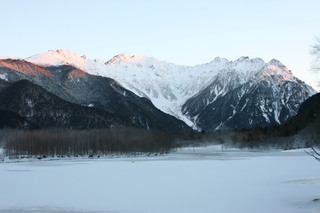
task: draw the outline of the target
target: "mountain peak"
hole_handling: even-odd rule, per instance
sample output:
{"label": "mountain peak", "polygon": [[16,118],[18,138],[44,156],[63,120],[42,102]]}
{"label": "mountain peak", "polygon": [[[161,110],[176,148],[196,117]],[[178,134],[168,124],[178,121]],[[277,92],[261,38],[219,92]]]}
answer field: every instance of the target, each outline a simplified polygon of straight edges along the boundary
{"label": "mountain peak", "polygon": [[219,57],[215,57],[211,62],[208,63],[227,63],[230,61],[227,59]]}
{"label": "mountain peak", "polygon": [[[53,56],[54,57],[58,57],[62,59],[79,58],[79,56],[75,53],[69,50],[65,49],[59,49],[57,50],[49,50],[47,51],[47,55]],[[44,52],[43,54],[45,54]]]}
{"label": "mountain peak", "polygon": [[240,58],[235,61],[236,62],[248,62],[256,64],[257,63],[263,64],[265,63],[263,59],[259,58],[251,58],[247,56],[241,56]]}
{"label": "mountain peak", "polygon": [[251,59],[247,56],[242,56],[238,59],[236,60],[239,61],[243,61]]}
{"label": "mountain peak", "polygon": [[69,50],[63,49],[59,49],[57,50],[49,50],[46,52],[32,56],[26,59],[27,61],[44,66],[52,66],[67,65],[71,65],[75,66],[79,68],[83,68],[85,61],[85,57],[81,57],[73,52]]}
{"label": "mountain peak", "polygon": [[271,59],[268,63],[270,65],[274,65],[284,67],[284,66],[279,60],[275,59]]}
{"label": "mountain peak", "polygon": [[127,53],[123,53],[115,56],[104,64],[109,65],[118,64],[131,63],[137,61],[143,60],[144,59],[148,57],[142,55],[138,56],[132,55]]}

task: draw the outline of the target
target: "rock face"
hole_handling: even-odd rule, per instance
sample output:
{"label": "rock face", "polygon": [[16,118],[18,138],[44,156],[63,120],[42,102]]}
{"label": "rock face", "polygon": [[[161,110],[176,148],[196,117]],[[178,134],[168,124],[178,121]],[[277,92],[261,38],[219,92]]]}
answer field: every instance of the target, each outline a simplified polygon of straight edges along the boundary
{"label": "rock face", "polygon": [[192,118],[198,126],[207,131],[213,131],[219,129],[238,129],[258,127],[265,127],[271,124],[282,123],[297,113],[302,102],[315,93],[313,89],[298,79],[294,77],[288,69],[278,61],[271,61],[257,72],[250,73],[245,81],[240,73],[235,71],[223,72],[216,76],[211,83],[202,91],[195,96],[186,101],[182,108],[183,112]]}
{"label": "rock face", "polygon": [[[20,116],[30,115],[31,112],[27,112],[25,107],[37,103],[43,102],[43,105],[38,105],[36,110],[39,114],[36,120],[47,113],[55,114],[55,110],[61,111],[66,120],[54,119],[47,124],[41,123],[40,127],[47,127],[56,125],[60,127],[71,128],[97,128],[123,125],[147,128],[152,129],[156,129],[176,134],[192,131],[192,129],[183,122],[170,115],[164,113],[155,107],[148,99],[139,97],[130,91],[125,89],[112,79],[104,77],[90,75],[79,69],[71,66],[61,65],[63,66],[41,67],[39,72],[39,66],[26,61],[16,60],[0,61],[0,74],[2,78],[0,82],[0,92],[3,88],[5,95],[0,103],[2,104],[9,100],[27,103],[27,105],[16,105],[21,108],[13,110],[15,103],[3,108],[17,112]],[[20,89],[20,93],[15,92],[16,84],[6,88],[12,84],[22,79],[30,80],[29,84],[24,83],[25,90],[29,91],[27,99],[24,91]],[[63,112],[59,109],[51,107],[60,107],[63,105],[69,105]],[[78,117],[79,123],[70,121],[72,115]],[[93,121],[85,120],[86,114],[90,117],[94,117]],[[80,123],[81,113],[83,113],[83,124]],[[25,67],[28,67],[29,72],[25,74]],[[10,98],[10,93],[17,94]],[[103,118],[100,122],[96,116]],[[30,89],[38,85],[42,87],[36,88]],[[30,116],[26,117],[31,121],[33,121]],[[89,114],[98,112],[96,115]],[[49,100],[46,96],[50,96]],[[24,66],[17,66],[22,64]],[[51,96],[53,93],[55,97]]]}
{"label": "rock face", "polygon": [[[317,93],[309,98],[304,102],[300,106],[298,114],[292,117],[287,119],[283,124],[277,125],[273,125],[263,129],[255,129],[249,134],[251,137],[254,136],[251,140],[256,140],[263,135],[263,137],[267,139],[269,138],[271,143],[275,144],[279,144],[280,140],[285,141],[285,147],[290,148],[289,143],[293,147],[297,148],[304,147],[319,146],[320,144],[319,140],[320,136],[320,93]],[[288,137],[292,135],[294,137]],[[279,139],[277,142],[277,138]]]}

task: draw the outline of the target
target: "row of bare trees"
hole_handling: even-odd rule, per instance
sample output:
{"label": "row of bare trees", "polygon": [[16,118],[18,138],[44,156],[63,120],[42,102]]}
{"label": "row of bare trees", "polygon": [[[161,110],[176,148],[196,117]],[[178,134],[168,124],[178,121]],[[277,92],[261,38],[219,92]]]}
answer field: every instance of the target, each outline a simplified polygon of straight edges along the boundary
{"label": "row of bare trees", "polygon": [[136,153],[166,153],[174,148],[174,138],[170,135],[166,133],[152,130],[139,129],[133,128],[112,128],[110,129],[80,130],[65,130],[57,129],[25,131],[19,130],[0,130],[0,139],[6,155],[11,158],[28,157],[32,156],[43,157],[56,156],[60,157],[71,156],[87,156],[91,157],[117,153],[117,154]]}

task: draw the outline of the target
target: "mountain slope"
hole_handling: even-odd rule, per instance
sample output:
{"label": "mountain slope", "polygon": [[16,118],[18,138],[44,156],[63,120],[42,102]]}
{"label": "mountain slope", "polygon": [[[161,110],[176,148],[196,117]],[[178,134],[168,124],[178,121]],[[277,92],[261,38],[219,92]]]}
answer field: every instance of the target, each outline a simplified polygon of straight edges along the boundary
{"label": "mountain slope", "polygon": [[[87,74],[82,71],[69,66],[60,66],[58,67],[48,67],[48,69],[57,79],[64,91],[66,91],[75,99],[77,103],[102,109],[114,114],[129,122],[130,122],[139,127],[163,130],[164,131],[174,133],[184,133],[192,130],[186,124],[172,116],[164,113],[155,107],[148,99],[139,97],[130,91],[125,89],[112,79],[99,76],[95,76]],[[78,73],[75,76],[74,73]]]}
{"label": "mountain slope", "polygon": [[299,105],[310,96],[317,92],[298,79],[282,64],[275,59],[267,63],[259,58],[251,59],[247,57],[242,57],[234,61],[221,58],[216,58],[209,63],[195,66],[185,66],[177,65],[146,56],[135,56],[127,54],[120,54],[105,63],[101,60],[92,60],[84,56],[79,56],[67,50],[57,50],[44,53],[28,58],[31,62],[42,65],[58,65],[65,64],[77,67],[90,74],[112,78],[125,88],[133,92],[139,96],[148,98],[159,109],[185,121],[188,125],[208,131],[213,131],[217,129],[232,129],[251,128],[257,126],[265,126],[275,123],[282,123],[288,118],[293,116],[297,113]]}
{"label": "mountain slope", "polygon": [[[302,130],[302,134],[311,135],[318,145],[320,145],[319,139],[320,133],[320,93],[317,93],[309,98],[303,103],[301,105],[299,109],[299,111],[297,115],[290,119],[285,123],[285,126],[292,128],[290,129],[295,129]],[[318,135],[315,138],[314,135]]]}
{"label": "mountain slope", "polygon": [[39,128],[38,126],[30,122],[25,118],[11,111],[7,110],[0,110],[0,129],[8,128],[11,129],[34,129]]}
{"label": "mountain slope", "polygon": [[[0,67],[0,75],[4,76],[3,82],[15,82],[22,79],[27,79],[44,88],[48,91],[69,102],[100,109],[110,113],[114,116],[129,124],[140,127],[160,130],[176,134],[190,132],[191,128],[181,121],[172,116],[166,114],[154,107],[150,101],[144,98],[140,98],[133,93],[121,87],[118,83],[111,79],[99,76],[93,76],[77,68],[70,66],[54,66],[42,68],[48,74],[44,76],[43,72],[36,72],[38,66],[26,61],[14,60],[7,60]],[[16,63],[20,64],[25,63],[30,67],[34,69],[34,75],[22,73],[24,72],[18,69],[12,70],[11,67],[17,67]]]}
{"label": "mountain slope", "polygon": [[236,129],[262,127],[277,123],[282,123],[297,113],[302,102],[315,93],[313,89],[298,79],[294,77],[288,69],[278,61],[274,60],[261,67],[261,69],[247,76],[248,78],[243,84],[241,81],[242,79],[238,72],[232,71],[220,74],[215,77],[213,82],[201,92],[187,101],[183,106],[183,112],[192,117],[199,127],[207,131],[213,131],[219,129]]}
{"label": "mountain slope", "polygon": [[320,145],[319,139],[320,135],[320,93],[317,93],[309,98],[304,102],[300,106],[298,114],[286,120],[284,123],[270,126],[265,128],[256,128],[248,130],[239,131],[237,137],[236,143],[242,140],[242,146],[248,146],[248,145],[252,147],[257,146],[268,146],[286,148],[284,149],[307,147]]}
{"label": "mountain slope", "polygon": [[19,115],[26,118],[30,122],[35,123],[42,128],[62,128],[77,129],[100,128],[104,128],[114,126],[119,126],[128,125],[127,123],[109,113],[95,109],[81,106],[67,102],[48,92],[39,86],[36,85],[27,80],[22,80],[13,84],[0,93],[0,110],[10,110]]}
{"label": "mountain slope", "polygon": [[203,85],[210,81],[210,76],[214,75],[217,71],[211,67],[224,66],[226,60],[217,58],[211,65],[203,65],[192,67],[180,66],[153,58],[144,56],[135,56],[127,54],[122,54],[115,57],[105,63],[99,59],[92,60],[84,56],[79,56],[67,50],[59,50],[55,51],[49,51],[26,59],[33,63],[45,66],[52,65],[72,65],[90,74],[112,78],[121,84],[125,88],[135,93],[137,96],[149,98],[157,108],[182,120],[190,125],[194,124],[190,120],[181,113],[181,106],[187,99],[202,89]]}

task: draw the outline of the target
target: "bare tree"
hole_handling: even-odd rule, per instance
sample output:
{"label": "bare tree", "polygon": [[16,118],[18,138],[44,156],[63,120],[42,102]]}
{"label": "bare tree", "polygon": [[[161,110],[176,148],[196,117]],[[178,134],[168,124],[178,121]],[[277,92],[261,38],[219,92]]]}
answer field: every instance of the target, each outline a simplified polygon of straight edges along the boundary
{"label": "bare tree", "polygon": [[319,77],[320,73],[320,37],[316,37],[314,45],[311,48],[311,53],[314,57],[312,68],[317,75],[318,73],[318,79],[316,80],[318,80],[317,84],[318,82],[318,87],[320,87],[320,81]]}
{"label": "bare tree", "polygon": [[320,153],[317,151],[316,151],[314,147],[311,147],[311,151],[308,152],[306,151],[307,154],[315,158],[316,160],[320,162]]}

